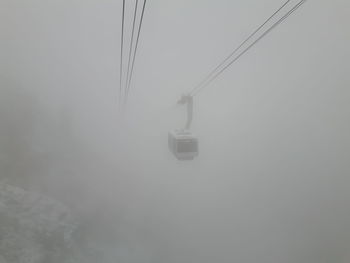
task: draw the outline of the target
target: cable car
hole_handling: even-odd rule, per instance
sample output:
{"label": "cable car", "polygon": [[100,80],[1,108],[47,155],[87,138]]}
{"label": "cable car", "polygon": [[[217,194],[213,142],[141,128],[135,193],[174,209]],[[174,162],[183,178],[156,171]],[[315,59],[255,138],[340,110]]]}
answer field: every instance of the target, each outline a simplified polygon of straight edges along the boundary
{"label": "cable car", "polygon": [[168,133],[168,141],[169,149],[175,156],[178,160],[193,160],[197,155],[198,157],[198,140],[190,131],[186,130],[175,130]]}
{"label": "cable car", "polygon": [[198,140],[196,136],[191,133],[190,128],[192,120],[193,114],[193,97],[190,95],[183,95],[178,102],[178,104],[187,104],[187,121],[186,125],[184,129],[179,129],[169,132],[168,137],[168,143],[169,149],[174,155],[178,160],[193,160],[198,154]]}

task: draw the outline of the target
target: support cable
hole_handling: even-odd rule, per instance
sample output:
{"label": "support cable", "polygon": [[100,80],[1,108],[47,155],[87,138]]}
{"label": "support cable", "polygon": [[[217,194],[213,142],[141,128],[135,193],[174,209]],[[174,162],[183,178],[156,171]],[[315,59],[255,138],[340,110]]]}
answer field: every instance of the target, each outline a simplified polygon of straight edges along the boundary
{"label": "support cable", "polygon": [[120,76],[119,99],[119,104],[121,107],[121,102],[123,94],[122,89],[123,71],[122,66],[123,68],[123,56],[124,38],[124,29],[125,11],[125,0],[123,0],[122,15],[122,25],[121,40],[121,44],[120,61]]}
{"label": "support cable", "polygon": [[288,0],[279,8],[262,24],[255,30],[230,54],[215,68],[195,87],[194,87],[190,93],[196,93],[194,92],[210,79],[216,71],[226,63],[231,57],[237,53],[241,47],[242,47],[254,36],[273,18],[292,0]]}
{"label": "support cable", "polygon": [[133,55],[132,64],[130,73],[128,83],[127,90],[126,88],[125,105],[127,102],[129,93],[134,69],[135,61],[137,53],[139,41],[142,26],[144,15],[145,9],[147,0],[144,0],[142,10],[140,21],[139,25],[138,30],[137,38]]}
{"label": "support cable", "polygon": [[228,64],[204,83],[200,88],[196,89],[197,90],[190,95],[195,96],[211,83],[217,78],[229,67],[247,52],[262,39],[269,33],[279,25],[294,12],[308,0],[302,0],[299,2],[289,11],[281,18],[276,22],[268,29],[258,38],[251,44],[240,53]]}
{"label": "support cable", "polygon": [[127,90],[129,77],[130,71],[130,66],[132,50],[134,39],[135,26],[137,14],[138,4],[139,0],[136,0],[134,11],[134,13],[132,29],[131,37],[129,50],[128,61],[126,80],[125,87],[125,91]]}

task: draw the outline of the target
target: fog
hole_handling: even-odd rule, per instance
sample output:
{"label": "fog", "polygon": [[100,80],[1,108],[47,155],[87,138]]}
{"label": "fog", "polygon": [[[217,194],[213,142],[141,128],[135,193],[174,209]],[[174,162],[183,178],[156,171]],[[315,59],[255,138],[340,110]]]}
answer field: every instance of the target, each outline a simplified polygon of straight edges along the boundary
{"label": "fog", "polygon": [[[182,127],[185,122],[185,107],[173,107],[182,93],[190,90],[281,4],[279,0],[212,1],[190,0],[148,0],[129,98],[125,111],[121,112],[118,105],[121,21],[122,0],[0,0],[0,169],[1,181],[55,198],[69,207],[87,227],[83,242],[98,247],[99,252],[94,262],[131,262],[204,263],[223,262],[310,263],[349,262],[350,258],[350,169],[349,76],[350,44],[349,17],[350,3],[345,0],[309,0],[295,13],[238,61],[194,99],[194,116],[192,130],[199,138],[199,156],[192,161],[177,161],[167,148],[167,132]],[[129,0],[126,9],[125,46],[130,38],[133,1]]]}

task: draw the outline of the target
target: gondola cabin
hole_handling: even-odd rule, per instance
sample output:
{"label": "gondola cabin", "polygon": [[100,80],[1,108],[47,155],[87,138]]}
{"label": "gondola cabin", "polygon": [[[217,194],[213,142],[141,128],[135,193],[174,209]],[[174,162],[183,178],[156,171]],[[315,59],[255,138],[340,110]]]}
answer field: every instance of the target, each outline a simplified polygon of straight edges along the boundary
{"label": "gondola cabin", "polygon": [[198,140],[190,131],[186,130],[175,130],[168,133],[168,143],[170,151],[173,153],[178,160],[193,160],[197,155],[198,157]]}

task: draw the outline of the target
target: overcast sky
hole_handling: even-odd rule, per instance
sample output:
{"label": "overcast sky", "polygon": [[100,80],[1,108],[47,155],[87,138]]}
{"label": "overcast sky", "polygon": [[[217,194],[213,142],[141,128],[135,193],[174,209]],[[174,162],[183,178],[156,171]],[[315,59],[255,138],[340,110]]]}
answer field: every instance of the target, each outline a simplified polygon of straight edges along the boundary
{"label": "overcast sky", "polygon": [[[182,126],[185,120],[184,110],[172,108],[181,93],[190,90],[260,24],[281,5],[282,0],[148,0],[146,10],[124,126],[119,122],[118,103],[121,20],[121,0],[0,0],[0,160],[3,168],[1,172],[24,176],[29,171],[46,180],[45,190],[68,200],[73,195],[84,208],[104,207],[121,220],[116,223],[117,248],[105,262],[153,262],[211,263],[216,262],[316,263],[349,262],[350,232],[349,192],[350,158],[349,90],[350,2],[346,0],[310,0],[196,97],[193,130],[200,140],[200,155],[194,162],[179,163],[168,153],[166,137],[168,130]],[[130,37],[133,1],[126,0],[126,42]]]}

